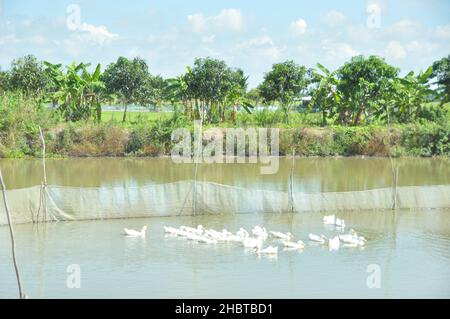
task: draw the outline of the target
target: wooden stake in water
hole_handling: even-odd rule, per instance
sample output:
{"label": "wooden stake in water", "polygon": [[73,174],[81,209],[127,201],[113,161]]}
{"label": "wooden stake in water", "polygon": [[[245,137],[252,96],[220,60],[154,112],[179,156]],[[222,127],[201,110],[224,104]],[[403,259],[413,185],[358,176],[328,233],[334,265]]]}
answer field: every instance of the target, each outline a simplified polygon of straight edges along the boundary
{"label": "wooden stake in water", "polygon": [[290,175],[289,180],[289,191],[290,209],[291,213],[295,212],[294,211],[293,195],[294,181],[294,176],[295,158],[295,149],[293,149],[292,152],[292,163]]}
{"label": "wooden stake in water", "polygon": [[22,299],[26,298],[22,291],[22,287],[19,270],[18,264],[16,259],[15,244],[15,239],[13,226],[9,210],[6,193],[6,189],[3,178],[1,170],[0,171],[0,182],[2,190],[4,204],[7,217],[8,225],[9,225],[11,241],[12,255],[18,286],[19,292],[19,298]]}
{"label": "wooden stake in water", "polygon": [[[43,176],[43,180],[44,180],[41,187],[41,201],[43,204],[44,210],[43,221],[46,222],[47,214],[46,200],[45,197],[47,184],[46,163],[46,145],[44,135],[40,126],[39,125],[40,136],[42,144],[42,158]],[[39,222],[39,220],[37,217],[37,222]]]}
{"label": "wooden stake in water", "polygon": [[44,184],[46,187],[47,183],[46,164],[46,146],[44,136],[41,127],[39,127],[41,142],[42,140],[42,156],[43,174]]}
{"label": "wooden stake in water", "polygon": [[[202,148],[202,125],[203,121],[201,119],[200,122],[200,126],[198,136],[194,136],[194,143],[197,139],[197,143],[194,147],[195,167],[194,177],[193,194],[193,215],[196,215],[197,207],[197,183],[198,165],[201,154]],[[195,128],[194,130],[194,135],[195,133]]]}
{"label": "wooden stake in water", "polygon": [[392,210],[395,210],[397,205],[397,193],[398,175],[398,169],[399,168],[395,167],[392,172],[393,181],[392,196]]}

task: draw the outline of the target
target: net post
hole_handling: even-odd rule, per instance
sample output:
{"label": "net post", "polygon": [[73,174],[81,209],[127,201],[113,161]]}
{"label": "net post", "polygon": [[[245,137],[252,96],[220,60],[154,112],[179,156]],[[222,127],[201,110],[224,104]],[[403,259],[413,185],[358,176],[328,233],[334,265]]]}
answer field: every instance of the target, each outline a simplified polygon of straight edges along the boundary
{"label": "net post", "polygon": [[392,175],[393,180],[392,195],[392,210],[396,210],[397,206],[397,194],[398,176],[398,168],[396,167],[394,168],[393,166]]}
{"label": "net post", "polygon": [[7,217],[10,233],[11,243],[12,257],[18,286],[19,294],[19,299],[25,299],[27,298],[22,289],[22,285],[21,281],[19,268],[16,256],[15,238],[13,226],[10,214],[7,198],[6,193],[6,189],[1,170],[0,171],[0,183],[2,191],[3,200]]}
{"label": "net post", "polygon": [[41,128],[39,125],[40,139],[41,137],[42,147],[42,161],[43,173],[44,185],[47,185],[47,181],[46,166],[46,146],[45,139]]}
{"label": "net post", "polygon": [[294,177],[295,159],[295,150],[293,147],[292,152],[292,162],[290,174],[289,179],[289,209],[292,214],[294,211],[293,189],[294,187]]}
{"label": "net post", "polygon": [[[47,222],[47,215],[46,194],[47,181],[46,162],[46,145],[44,135],[42,130],[40,126],[39,127],[40,137],[42,144],[42,159],[43,177],[43,181],[41,184],[41,200],[43,204],[43,211],[44,213],[43,218],[43,222]],[[39,220],[36,221],[39,222]]]}
{"label": "net post", "polygon": [[[200,155],[201,150],[202,152],[202,125],[203,121],[201,118],[200,123],[198,141],[196,141],[195,130],[195,121],[194,124],[194,152],[195,170],[194,174],[193,191],[193,215],[196,215],[197,207],[197,184],[198,166]],[[195,142],[197,142],[196,146]]]}

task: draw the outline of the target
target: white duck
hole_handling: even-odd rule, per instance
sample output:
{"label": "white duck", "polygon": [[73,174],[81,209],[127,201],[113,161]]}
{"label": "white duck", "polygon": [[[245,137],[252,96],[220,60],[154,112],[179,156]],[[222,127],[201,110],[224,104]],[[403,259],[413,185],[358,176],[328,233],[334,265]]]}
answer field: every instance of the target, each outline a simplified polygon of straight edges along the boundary
{"label": "white duck", "polygon": [[262,240],[258,238],[245,238],[242,243],[245,248],[251,248],[255,249],[256,248],[260,249],[262,245]]}
{"label": "white duck", "polygon": [[204,231],[204,229],[202,225],[198,225],[197,228],[190,227],[186,226],[180,226],[180,230],[186,231],[187,232],[194,233],[199,235],[203,233]]}
{"label": "white duck", "polygon": [[330,251],[334,250],[338,250],[340,246],[340,240],[338,236],[332,237],[334,238],[329,239],[328,243],[329,249]]}
{"label": "white duck", "polygon": [[210,237],[218,241],[224,241],[226,240],[226,236],[224,232],[219,232],[213,229],[208,229],[210,230],[205,230],[205,234]]}
{"label": "white duck", "polygon": [[242,237],[237,235],[230,235],[226,236],[224,240],[228,242],[242,242],[245,238]]}
{"label": "white duck", "polygon": [[335,224],[336,219],[335,215],[327,215],[329,216],[324,216],[323,218],[323,222],[324,224],[333,225]]}
{"label": "white duck", "polygon": [[130,237],[145,237],[146,234],[147,226],[143,226],[141,230],[142,231],[137,231],[132,229],[124,228],[124,232],[125,236]]}
{"label": "white duck", "polygon": [[310,233],[309,236],[308,235],[310,241],[318,242],[324,244],[327,238],[323,235],[319,235],[321,236],[314,234]]}
{"label": "white duck", "polygon": [[342,219],[336,218],[335,224],[336,226],[341,228],[345,228],[345,221]]}
{"label": "white duck", "polygon": [[265,227],[255,226],[252,231],[253,235],[259,238],[264,241],[265,240],[268,238],[268,234]]}
{"label": "white duck", "polygon": [[206,236],[199,236],[198,241],[200,243],[212,244],[216,244],[217,242],[218,241],[214,239]]}
{"label": "white duck", "polygon": [[236,235],[242,238],[246,238],[249,237],[249,233],[245,229],[241,227],[236,233]]}
{"label": "white duck", "polygon": [[269,231],[270,235],[275,238],[284,240],[289,241],[294,237],[292,233],[289,232],[285,233],[280,232],[276,231]]}
{"label": "white duck", "polygon": [[283,241],[283,244],[285,248],[290,249],[302,249],[304,248],[304,244],[303,241],[300,240],[296,242],[287,241]]}
{"label": "white duck", "polygon": [[352,229],[351,229],[349,233],[349,234],[338,235],[341,241],[345,243],[349,247],[363,246],[365,244],[366,240],[364,237],[360,236],[358,236],[356,232]]}
{"label": "white duck", "polygon": [[177,235],[177,234],[179,230],[176,228],[172,227],[164,226],[164,232],[170,234]]}
{"label": "white duck", "polygon": [[187,237],[189,234],[190,233],[184,230],[178,229],[176,233],[177,236],[182,237]]}
{"label": "white duck", "polygon": [[189,240],[198,241],[202,236],[195,233],[188,233],[186,237]]}
{"label": "white duck", "polygon": [[270,246],[266,247],[268,248],[262,249],[259,246],[257,249],[256,253],[259,255],[277,255],[278,251],[278,247]]}

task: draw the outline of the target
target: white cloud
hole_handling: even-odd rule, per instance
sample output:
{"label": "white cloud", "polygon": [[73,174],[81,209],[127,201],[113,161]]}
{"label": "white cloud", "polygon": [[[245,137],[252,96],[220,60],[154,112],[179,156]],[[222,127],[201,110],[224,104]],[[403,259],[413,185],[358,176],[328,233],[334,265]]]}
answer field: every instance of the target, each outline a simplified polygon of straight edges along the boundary
{"label": "white cloud", "polygon": [[330,61],[343,61],[347,60],[352,57],[361,54],[349,44],[344,42],[336,42],[332,40],[323,40],[322,43],[322,49],[326,55],[326,59]]}
{"label": "white cloud", "polygon": [[243,29],[244,23],[244,18],[240,10],[231,8],[229,9],[223,9],[218,15],[212,16],[204,16],[203,13],[196,13],[188,16],[187,18],[194,32],[199,33],[204,33],[208,31],[239,31]]}
{"label": "white cloud", "polygon": [[202,38],[202,42],[205,43],[213,43],[215,39],[216,36],[214,34],[207,36],[203,36]]}
{"label": "white cloud", "polygon": [[92,25],[87,23],[82,23],[77,30],[82,31],[80,32],[85,32],[89,35],[89,39],[93,42],[94,42],[102,46],[105,42],[110,41],[118,37],[118,34],[112,33],[108,31],[106,27],[101,25],[99,26]]}
{"label": "white cloud", "polygon": [[390,41],[385,50],[387,57],[395,59],[400,59],[405,58],[407,54],[405,49],[400,42],[396,41]]}
{"label": "white cloud", "polygon": [[337,44],[335,49],[333,50],[335,55],[342,58],[350,58],[354,56],[359,54],[359,52],[351,47],[352,46],[346,43],[340,43],[338,44]]}
{"label": "white cloud", "polygon": [[47,38],[41,35],[34,35],[26,37],[20,38],[17,37],[16,34],[8,34],[4,36],[0,36],[0,44],[3,45],[11,45],[20,43],[27,44],[32,44],[41,46],[47,44],[48,42]]}
{"label": "white cloud", "polygon": [[102,48],[106,44],[111,42],[119,37],[118,34],[113,33],[109,31],[106,27],[102,25],[98,26],[86,23],[81,23],[75,30],[71,32],[70,36],[63,41],[64,47],[67,52],[74,56],[78,56],[87,52],[93,48],[91,47],[97,47]]}
{"label": "white cloud", "polygon": [[258,55],[267,58],[272,61],[279,59],[281,55],[282,50],[275,45],[271,37],[267,35],[262,35],[257,37],[249,39],[248,41],[240,44],[238,46],[239,49],[242,49],[252,55]]}
{"label": "white cloud", "polygon": [[326,25],[331,27],[335,27],[343,24],[346,20],[346,18],[344,14],[338,11],[334,10],[332,10],[325,14],[321,19],[322,23]]}
{"label": "white cloud", "polygon": [[403,19],[395,23],[388,27],[383,31],[385,31],[384,36],[387,37],[395,37],[398,39],[414,39],[422,35],[425,30],[418,22],[411,20],[407,19]]}
{"label": "white cloud", "polygon": [[201,33],[205,31],[207,23],[206,22],[207,18],[201,13],[195,13],[197,14],[188,15],[188,17],[187,18],[192,27],[194,31],[194,32]]}
{"label": "white cloud", "polygon": [[268,45],[272,46],[274,44],[272,39],[270,36],[266,35],[262,35],[262,36],[257,37],[249,40],[249,44],[252,46],[259,46]]}
{"label": "white cloud", "polygon": [[48,43],[48,39],[41,35],[36,35],[29,38],[29,41],[37,45],[44,45]]}
{"label": "white cloud", "polygon": [[271,60],[274,61],[279,59],[281,55],[282,52],[281,51],[278,47],[274,46],[270,46],[272,47],[265,48],[261,50],[262,55],[267,57]]}
{"label": "white cloud", "polygon": [[294,36],[298,36],[302,35],[306,32],[307,26],[307,24],[305,20],[303,19],[298,19],[298,20],[291,22],[290,27],[291,32]]}
{"label": "white cloud", "polygon": [[0,44],[2,45],[18,43],[20,41],[15,34],[7,34],[9,35],[1,36],[0,37]]}
{"label": "white cloud", "polygon": [[450,38],[450,24],[449,24],[442,26],[438,26],[436,29],[436,35],[441,38],[447,39]]}

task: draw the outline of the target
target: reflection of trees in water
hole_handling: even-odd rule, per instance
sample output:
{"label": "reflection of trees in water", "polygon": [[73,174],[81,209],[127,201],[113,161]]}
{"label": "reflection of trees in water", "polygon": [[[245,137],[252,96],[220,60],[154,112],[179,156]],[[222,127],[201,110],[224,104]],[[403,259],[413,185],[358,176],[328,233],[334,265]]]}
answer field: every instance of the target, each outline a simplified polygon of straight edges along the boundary
{"label": "reflection of trees in water", "polygon": [[[92,158],[86,159],[73,158],[69,159],[48,159],[47,164],[47,171],[49,184],[68,186],[80,186],[89,187],[123,185],[128,186],[141,186],[156,183],[164,183],[192,179],[194,170],[194,164],[174,164],[170,158]],[[294,177],[295,191],[306,192],[346,191],[390,187],[392,180],[389,159],[385,158],[300,158],[296,160]],[[259,165],[247,164],[199,164],[198,179],[245,187],[254,187],[284,191],[288,190],[288,181],[292,161],[288,158],[281,158],[278,173],[271,175],[261,175]],[[400,182],[398,186],[450,184],[450,160],[445,158],[405,158],[396,160],[396,164],[399,168]],[[18,160],[0,160],[4,172],[6,183],[15,189],[40,184],[42,180],[42,168],[40,160]]]}

